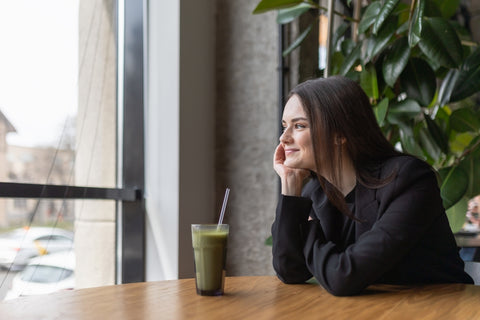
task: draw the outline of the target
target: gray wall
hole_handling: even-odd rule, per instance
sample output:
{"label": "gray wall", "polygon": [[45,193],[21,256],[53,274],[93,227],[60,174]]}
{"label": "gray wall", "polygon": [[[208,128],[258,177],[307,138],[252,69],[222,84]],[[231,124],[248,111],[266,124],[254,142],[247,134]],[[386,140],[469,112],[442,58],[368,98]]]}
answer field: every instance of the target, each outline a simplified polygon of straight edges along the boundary
{"label": "gray wall", "polygon": [[237,1],[225,1],[219,0],[217,4],[216,49],[216,90],[217,94],[216,115],[216,197],[217,211],[220,209],[226,187],[232,188],[224,220],[231,225],[227,267],[227,275],[259,275],[272,274],[271,259],[271,248],[264,245],[265,239],[269,236],[277,198],[277,177],[272,168],[272,155],[278,140],[277,93],[277,35],[276,13],[256,15],[251,14],[259,0]]}

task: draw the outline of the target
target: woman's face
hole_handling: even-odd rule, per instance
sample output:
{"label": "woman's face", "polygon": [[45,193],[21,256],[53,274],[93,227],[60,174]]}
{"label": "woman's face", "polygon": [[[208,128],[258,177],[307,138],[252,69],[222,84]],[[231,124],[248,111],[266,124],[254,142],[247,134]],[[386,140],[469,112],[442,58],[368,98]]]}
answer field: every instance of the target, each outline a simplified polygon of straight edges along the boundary
{"label": "woman's face", "polygon": [[280,138],[280,141],[285,151],[285,160],[284,165],[294,168],[298,168],[316,171],[315,161],[310,131],[311,130],[309,120],[306,115],[299,98],[297,95],[293,95],[287,102],[284,109],[282,121],[283,133]]}

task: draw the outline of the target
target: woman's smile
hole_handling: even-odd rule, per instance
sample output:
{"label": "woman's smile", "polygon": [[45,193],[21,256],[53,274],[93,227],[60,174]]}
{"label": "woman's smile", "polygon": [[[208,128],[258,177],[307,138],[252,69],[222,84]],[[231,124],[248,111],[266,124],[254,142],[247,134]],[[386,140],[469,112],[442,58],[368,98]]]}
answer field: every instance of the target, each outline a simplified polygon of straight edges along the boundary
{"label": "woman's smile", "polygon": [[299,149],[293,148],[285,148],[285,155],[288,156],[294,153],[295,152],[299,151]]}

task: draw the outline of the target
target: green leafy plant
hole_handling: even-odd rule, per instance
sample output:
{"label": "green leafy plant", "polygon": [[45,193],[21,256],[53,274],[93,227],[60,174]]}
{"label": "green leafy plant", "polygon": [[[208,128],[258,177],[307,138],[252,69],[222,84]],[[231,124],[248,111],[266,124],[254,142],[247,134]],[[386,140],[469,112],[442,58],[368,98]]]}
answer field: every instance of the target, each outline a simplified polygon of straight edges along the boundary
{"label": "green leafy plant", "polygon": [[[358,81],[370,99],[378,122],[387,138],[393,145],[430,163],[439,172],[439,184],[443,201],[453,231],[458,231],[464,223],[468,199],[480,194],[480,111],[475,99],[480,89],[480,46],[472,41],[469,33],[452,18],[457,11],[460,1],[426,0],[401,1],[397,0],[372,1],[365,7],[361,8],[361,15],[357,19],[335,12],[336,19],[343,19],[342,23],[335,31],[331,40],[331,73],[344,75]],[[307,12],[325,13],[327,9],[318,5],[318,1],[306,0],[261,0],[253,12],[257,14],[277,9],[277,22],[281,24],[291,23]],[[284,50],[285,56],[301,45],[318,21],[314,21],[308,28],[299,31],[299,37]],[[358,35],[355,42],[346,32],[353,24],[357,24]]]}

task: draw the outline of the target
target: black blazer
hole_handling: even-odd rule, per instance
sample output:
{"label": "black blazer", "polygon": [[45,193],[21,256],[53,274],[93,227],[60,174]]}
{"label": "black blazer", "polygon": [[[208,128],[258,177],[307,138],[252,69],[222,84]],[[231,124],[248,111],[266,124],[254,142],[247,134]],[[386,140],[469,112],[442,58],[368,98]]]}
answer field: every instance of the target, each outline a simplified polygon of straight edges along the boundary
{"label": "black blazer", "polygon": [[[301,197],[281,196],[277,208],[275,220],[272,226],[273,251],[273,265],[278,277],[285,283],[299,283],[304,282],[314,276],[323,287],[334,295],[355,295],[373,283],[402,284],[453,283],[473,283],[472,279],[464,271],[464,262],[459,258],[458,250],[443,207],[435,173],[425,162],[409,156],[399,156],[387,160],[378,170],[375,175],[380,178],[388,177],[392,172],[396,172],[395,179],[385,186],[377,189],[370,189],[357,182],[355,189],[354,212],[359,221],[353,220],[344,216],[331,205],[316,179],[312,179],[304,188]],[[309,215],[313,220],[308,221]]]}

